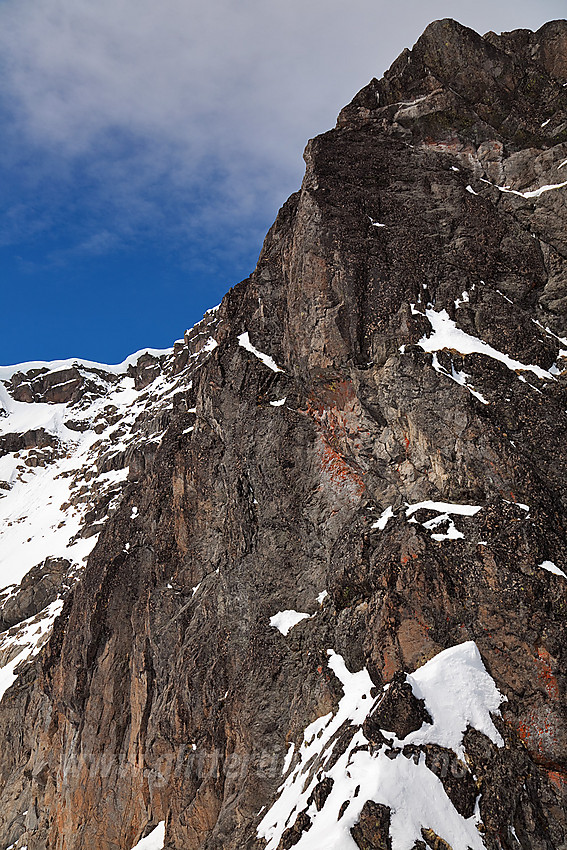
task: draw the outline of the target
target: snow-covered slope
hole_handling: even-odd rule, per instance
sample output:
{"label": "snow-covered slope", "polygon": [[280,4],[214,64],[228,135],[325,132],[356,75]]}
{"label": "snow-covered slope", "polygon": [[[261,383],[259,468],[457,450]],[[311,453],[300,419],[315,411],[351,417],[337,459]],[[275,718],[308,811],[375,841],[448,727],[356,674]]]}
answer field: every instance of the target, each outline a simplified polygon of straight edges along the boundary
{"label": "snow-covered slope", "polygon": [[[360,820],[365,804],[371,801],[388,807],[392,814],[390,833],[392,850],[411,850],[422,837],[422,830],[431,830],[455,850],[482,850],[485,846],[477,827],[480,822],[478,799],[470,816],[464,817],[449,796],[439,774],[450,765],[449,752],[459,759],[452,764],[463,776],[468,773],[462,739],[469,728],[478,730],[499,748],[504,743],[492,720],[491,712],[497,712],[503,699],[485,668],[476,645],[470,641],[445,650],[405,679],[414,695],[408,691],[406,699],[422,700],[428,716],[400,739],[389,729],[379,729],[377,741],[364,723],[377,712],[388,695],[389,685],[376,697],[373,683],[366,669],[351,674],[341,656],[329,649],[329,666],[342,685],[344,693],[336,712],[317,719],[304,730],[302,744],[283,769],[287,774],[276,801],[264,816],[258,828],[258,836],[267,840],[266,850],[277,850],[285,831],[292,831],[301,816],[297,850],[357,850],[350,831]],[[430,745],[440,746],[444,760],[427,758]]]}
{"label": "snow-covered slope", "polygon": [[191,376],[217,345],[212,335],[217,322],[212,311],[169,350],[143,349],[116,366],[80,360],[36,362],[0,367],[0,627],[0,697],[15,679],[18,664],[37,653],[48,636],[66,593],[78,578],[107,521],[119,505],[127,484],[150,462],[167,427],[174,404],[182,405],[192,417]]}

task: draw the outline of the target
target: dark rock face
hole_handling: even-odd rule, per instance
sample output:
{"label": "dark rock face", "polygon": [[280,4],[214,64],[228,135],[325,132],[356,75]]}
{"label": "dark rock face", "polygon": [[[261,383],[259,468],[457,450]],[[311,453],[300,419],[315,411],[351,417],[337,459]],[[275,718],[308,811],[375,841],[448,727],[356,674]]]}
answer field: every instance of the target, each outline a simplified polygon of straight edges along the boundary
{"label": "dark rock face", "polygon": [[[465,818],[473,817],[477,796],[477,786],[471,768],[472,759],[468,751],[467,767],[458,759],[452,751],[433,745],[426,747],[425,760],[428,768],[438,776],[443,785],[446,792],[456,810]],[[482,736],[478,738],[483,741]]]}
{"label": "dark rock face", "polygon": [[70,563],[65,559],[57,559],[47,558],[44,562],[27,573],[20,583],[15,593],[10,594],[6,601],[0,600],[0,627],[2,631],[36,615],[68,590],[73,583],[73,579],[70,575]]}
{"label": "dark rock face", "polygon": [[[567,175],[567,22],[551,22],[537,31],[479,35],[448,19],[430,25],[412,51],[404,51],[381,81],[374,80],[342,111],[336,128],[307,144],[304,185],[284,206],[268,235],[255,272],[228,293],[216,314],[188,336],[165,364],[149,355],[130,369],[137,392],[148,394],[140,425],[162,435],[98,457],[101,471],[130,466],[129,478],[78,583],[69,591],[46,648],[27,665],[0,702],[0,837],[30,850],[129,850],[149,828],[165,820],[167,849],[269,847],[277,840],[258,838],[259,812],[279,798],[285,752],[293,742],[290,772],[309,724],[336,712],[343,691],[328,662],[328,649],[340,654],[349,672],[368,670],[377,691],[392,683],[366,724],[353,718],[334,731],[332,761],[315,756],[306,768],[306,792],[281,836],[280,847],[303,846],[325,808],[334,804],[358,847],[390,848],[393,811],[382,799],[364,801],[355,824],[347,819],[359,796],[342,799],[330,773],[346,758],[378,748],[403,776],[414,764],[450,800],[458,819],[478,818],[477,838],[487,848],[560,848],[566,844],[567,720],[565,713],[567,546],[566,453],[567,259],[565,198]],[[412,738],[440,721],[405,679],[443,651],[473,640],[504,701],[495,720],[500,740],[478,727],[463,728],[463,749]],[[43,372],[15,377],[7,388],[18,401],[72,402],[79,388],[74,370],[58,382]],[[415,847],[447,848],[449,834],[423,816]],[[274,614],[292,610],[310,615],[285,634],[269,624]],[[157,410],[160,374],[179,380],[170,406]],[[271,368],[241,343],[246,332],[251,345],[277,363]],[[91,524],[108,515],[94,506]]]}
{"label": "dark rock face", "polygon": [[452,850],[449,844],[439,836],[431,829],[423,829],[422,834],[426,844],[432,850]]}
{"label": "dark rock face", "polygon": [[286,830],[279,845],[282,850],[289,850],[298,843],[304,833],[309,831],[311,825],[311,821],[308,815],[304,813],[300,813],[293,826]]}
{"label": "dark rock face", "polygon": [[20,451],[25,449],[34,448],[42,449],[48,447],[54,447],[58,444],[55,438],[44,430],[40,429],[28,430],[23,433],[5,434],[0,440],[0,451],[2,454]]}
{"label": "dark rock face", "polygon": [[391,844],[389,833],[390,812],[388,808],[369,800],[363,807],[359,821],[350,831],[356,845],[361,850],[391,850]]}
{"label": "dark rock face", "polygon": [[395,673],[389,688],[384,696],[379,702],[376,708],[366,719],[363,729],[366,737],[371,741],[383,730],[394,732],[398,738],[403,739],[411,732],[420,729],[423,723],[433,723],[425,707],[424,701],[416,698],[403,673]]}
{"label": "dark rock face", "polygon": [[16,373],[11,380],[12,397],[17,401],[30,403],[40,401],[56,404],[79,400],[85,393],[97,391],[97,377],[109,381],[109,374],[91,370],[87,373],[76,366],[55,370],[49,370],[45,368],[34,369],[27,373]]}

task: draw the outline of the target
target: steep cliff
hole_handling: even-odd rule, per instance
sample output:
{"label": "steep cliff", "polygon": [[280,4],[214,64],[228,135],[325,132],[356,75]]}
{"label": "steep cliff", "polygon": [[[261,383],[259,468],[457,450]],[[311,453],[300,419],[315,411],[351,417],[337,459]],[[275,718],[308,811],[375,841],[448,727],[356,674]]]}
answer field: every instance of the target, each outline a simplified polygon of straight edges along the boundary
{"label": "steep cliff", "polygon": [[565,709],[567,549],[567,209],[567,21],[552,22],[538,30],[480,36],[450,19],[433,23],[379,81],[373,79],[340,114],[337,127],[307,144],[304,185],[280,210],[251,277],[237,286],[170,352],[149,352],[111,370],[92,364],[32,364],[2,371],[0,453],[6,590],[0,600],[0,682],[7,687],[0,703],[0,846],[35,850],[105,850],[205,848],[463,850],[567,847],[567,730]]}

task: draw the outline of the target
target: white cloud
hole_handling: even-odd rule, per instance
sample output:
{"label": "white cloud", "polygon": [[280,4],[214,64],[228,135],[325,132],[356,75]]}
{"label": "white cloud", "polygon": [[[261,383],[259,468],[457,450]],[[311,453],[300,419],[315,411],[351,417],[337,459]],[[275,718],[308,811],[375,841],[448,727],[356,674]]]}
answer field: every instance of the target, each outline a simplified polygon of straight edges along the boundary
{"label": "white cloud", "polygon": [[501,2],[497,9],[487,3],[427,2],[412,0],[396,6],[384,0],[288,0],[284,3],[267,0],[213,0],[207,3],[183,0],[5,0],[0,4],[0,50],[4,60],[0,93],[11,122],[2,156],[4,164],[14,160],[24,181],[26,169],[34,174],[45,209],[53,203],[53,174],[61,185],[84,185],[84,201],[96,219],[104,208],[117,229],[132,234],[140,228],[171,225],[171,219],[210,231],[215,222],[252,222],[273,211],[299,183],[303,168],[301,153],[307,138],[332,126],[338,111],[373,75],[379,76],[403,48],[412,44],[430,19],[451,15],[481,30],[540,25],[545,19],[562,14],[559,2]]}

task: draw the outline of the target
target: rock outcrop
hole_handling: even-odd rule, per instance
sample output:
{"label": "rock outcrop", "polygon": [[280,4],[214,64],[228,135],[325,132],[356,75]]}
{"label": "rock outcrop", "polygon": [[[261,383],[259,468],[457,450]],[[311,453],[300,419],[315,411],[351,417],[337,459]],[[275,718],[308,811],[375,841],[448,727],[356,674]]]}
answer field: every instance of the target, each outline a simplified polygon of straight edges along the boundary
{"label": "rock outcrop", "polygon": [[[0,846],[38,850],[129,850],[143,837],[164,828],[166,850],[370,848],[552,850],[567,847],[567,720],[565,711],[567,548],[567,243],[567,21],[484,38],[450,19],[431,24],[411,51],[405,50],[381,80],[372,80],[340,114],[336,128],[308,143],[304,184],[284,205],[264,244],[256,269],[168,353],[146,353],[113,371],[91,364],[36,365],[1,374],[0,505],[10,503],[8,587],[0,599],[0,682],[8,685],[0,704]],[[19,502],[37,485],[45,496],[31,521]],[[56,489],[62,529],[50,518],[48,480]]]}

